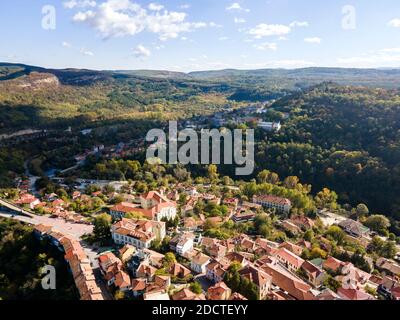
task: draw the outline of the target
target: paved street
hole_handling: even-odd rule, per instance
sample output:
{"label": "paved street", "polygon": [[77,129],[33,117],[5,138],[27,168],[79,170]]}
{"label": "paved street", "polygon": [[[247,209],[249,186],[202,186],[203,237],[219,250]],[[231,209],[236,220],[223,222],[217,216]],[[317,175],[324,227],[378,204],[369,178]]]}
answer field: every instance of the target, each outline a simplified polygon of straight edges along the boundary
{"label": "paved street", "polygon": [[80,241],[80,238],[85,234],[91,233],[93,230],[93,226],[91,225],[75,224],[66,222],[65,220],[57,218],[52,218],[45,216],[30,215],[32,216],[30,217],[16,215],[12,215],[11,213],[4,212],[0,212],[0,216],[6,218],[11,218],[17,220],[34,225],[43,224],[48,225],[53,227],[62,233],[68,235],[77,240]]}

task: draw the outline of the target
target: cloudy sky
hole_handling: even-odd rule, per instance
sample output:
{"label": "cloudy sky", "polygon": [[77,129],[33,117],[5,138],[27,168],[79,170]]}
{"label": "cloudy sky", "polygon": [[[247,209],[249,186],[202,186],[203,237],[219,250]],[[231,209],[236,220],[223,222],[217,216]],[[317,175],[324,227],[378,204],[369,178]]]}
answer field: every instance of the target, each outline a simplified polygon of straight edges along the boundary
{"label": "cloudy sky", "polygon": [[71,67],[97,69],[163,69],[179,71],[187,71],[232,68],[248,69],[265,68],[293,68],[314,66],[367,67],[400,67],[400,0],[232,0],[162,0],[158,1],[126,0],[0,0],[0,33],[2,41],[0,48],[0,61],[15,62],[58,68]]}

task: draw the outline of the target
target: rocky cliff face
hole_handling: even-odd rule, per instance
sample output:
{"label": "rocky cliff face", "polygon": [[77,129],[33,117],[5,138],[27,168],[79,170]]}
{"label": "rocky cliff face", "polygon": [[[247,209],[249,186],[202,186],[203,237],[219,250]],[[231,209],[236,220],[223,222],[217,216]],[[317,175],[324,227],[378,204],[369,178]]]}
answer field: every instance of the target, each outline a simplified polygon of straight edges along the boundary
{"label": "rocky cliff face", "polygon": [[32,90],[55,89],[60,86],[60,82],[58,78],[54,75],[49,73],[41,73],[33,72],[28,75],[23,76],[16,79],[3,81],[0,82],[0,86],[4,87],[8,89],[13,89],[17,90],[19,89],[28,90]]}

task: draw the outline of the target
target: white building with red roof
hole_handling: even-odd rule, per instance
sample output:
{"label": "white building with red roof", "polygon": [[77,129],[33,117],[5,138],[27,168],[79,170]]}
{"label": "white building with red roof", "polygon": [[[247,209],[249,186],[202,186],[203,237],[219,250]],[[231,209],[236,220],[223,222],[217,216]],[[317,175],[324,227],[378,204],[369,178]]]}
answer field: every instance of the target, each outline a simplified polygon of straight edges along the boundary
{"label": "white building with red roof", "polygon": [[259,195],[253,197],[253,203],[255,203],[261,205],[265,208],[270,209],[275,209],[280,212],[289,213],[292,207],[292,204],[290,200],[285,198],[275,196],[271,195]]}
{"label": "white building with red roof", "polygon": [[129,213],[133,213],[141,215],[146,218],[153,220],[160,221],[164,219],[171,220],[175,219],[177,212],[177,207],[176,203],[170,200],[158,192],[154,191],[151,191],[139,197],[138,201],[141,205],[127,202],[123,202],[114,206],[115,207],[110,208],[110,214],[116,219],[120,219],[124,217]]}
{"label": "white building with red roof", "polygon": [[142,249],[151,247],[151,242],[155,240],[163,240],[166,234],[166,224],[162,222],[146,220],[124,219],[116,223],[112,226],[111,231],[112,237],[115,243],[124,245],[129,244],[133,246],[137,249]]}

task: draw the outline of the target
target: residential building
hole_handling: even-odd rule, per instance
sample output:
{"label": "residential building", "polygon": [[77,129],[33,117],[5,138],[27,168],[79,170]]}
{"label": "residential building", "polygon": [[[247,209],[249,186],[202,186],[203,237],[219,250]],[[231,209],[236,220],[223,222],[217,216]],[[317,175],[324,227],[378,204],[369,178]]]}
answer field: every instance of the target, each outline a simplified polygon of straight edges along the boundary
{"label": "residential building", "polygon": [[394,261],[381,257],[376,262],[376,266],[384,272],[390,275],[400,277],[400,265]]}
{"label": "residential building", "polygon": [[159,193],[155,191],[152,191],[138,198],[138,202],[141,204],[136,204],[127,202],[123,202],[114,206],[115,207],[110,208],[110,213],[114,219],[120,219],[124,217],[129,213],[141,215],[145,218],[152,220],[159,221],[166,219],[171,220],[175,219],[177,213],[176,208],[176,203],[170,200]]}
{"label": "residential building", "polygon": [[213,282],[214,283],[218,283],[223,281],[225,273],[229,267],[229,265],[225,265],[221,264],[218,260],[212,259],[206,266],[206,278]]}
{"label": "residential building", "polygon": [[232,290],[223,282],[219,282],[215,286],[208,288],[207,292],[207,296],[208,300],[214,300],[218,301],[229,300],[232,294]]}
{"label": "residential building", "polygon": [[303,250],[303,248],[299,246],[288,241],[286,241],[279,245],[279,248],[285,248],[293,253],[298,256],[300,256],[302,254]]}
{"label": "residential building", "polygon": [[135,253],[136,252],[136,248],[134,246],[127,244],[124,247],[119,250],[120,258],[121,256],[121,261],[124,263],[130,260]]}
{"label": "residential building", "polygon": [[185,256],[186,253],[193,250],[194,242],[195,235],[191,233],[183,233],[176,235],[170,242],[170,249],[176,252],[181,256]]}
{"label": "residential building", "polygon": [[116,223],[112,226],[111,231],[112,237],[115,243],[124,245],[129,244],[133,246],[137,249],[149,248],[153,240],[163,240],[166,234],[166,224],[163,222],[159,222],[155,221],[145,220],[127,219],[123,218],[122,220]]}
{"label": "residential building", "polygon": [[246,278],[256,285],[256,286],[258,290],[258,299],[262,300],[266,298],[268,294],[271,287],[272,279],[270,275],[269,275],[259,268],[255,267],[254,265],[248,264],[248,265],[239,271],[240,276]]}
{"label": "residential building", "polygon": [[177,263],[172,264],[169,270],[169,273],[173,276],[183,279],[187,277],[187,276],[191,274],[191,271],[187,268],[182,265],[182,264],[175,262]]}
{"label": "residential building", "polygon": [[345,232],[354,237],[359,238],[360,238],[369,234],[370,230],[370,229],[364,226],[364,225],[357,221],[351,219],[347,219],[339,223],[339,225]]}
{"label": "residential building", "polygon": [[273,131],[277,132],[281,130],[282,126],[280,122],[264,122],[260,121],[259,123],[258,121],[258,128],[260,128],[266,131],[273,132]]}
{"label": "residential building", "polygon": [[272,277],[272,284],[278,287],[292,297],[298,300],[314,300],[315,298],[312,292],[312,287],[288,271],[277,264],[271,263],[267,263],[261,267],[262,270]]}
{"label": "residential building", "polygon": [[288,199],[275,196],[271,195],[261,195],[257,196],[253,196],[253,203],[261,205],[265,208],[270,209],[274,209],[278,211],[279,212],[289,213],[292,207],[291,201]]}
{"label": "residential building", "polygon": [[199,274],[205,274],[206,272],[206,268],[207,264],[211,261],[211,258],[208,256],[199,251],[192,257],[190,264],[190,268],[195,272]]}
{"label": "residential building", "polygon": [[338,289],[337,293],[341,299],[346,300],[354,300],[352,301],[358,300],[356,301],[365,300],[376,300],[374,297],[367,293],[359,289],[348,289],[342,287]]}
{"label": "residential building", "polygon": [[304,262],[305,262],[302,258],[296,255],[290,251],[285,248],[282,248],[278,249],[275,255],[280,263],[286,268],[290,271],[295,272],[299,270]]}
{"label": "residential building", "polygon": [[308,282],[317,288],[321,286],[326,279],[327,278],[327,274],[325,271],[309,262],[310,261],[306,261],[301,265],[301,270],[304,272],[307,277]]}
{"label": "residential building", "polygon": [[183,289],[177,292],[172,295],[171,299],[175,301],[194,300],[206,300],[204,294],[202,294],[198,295],[186,288]]}

